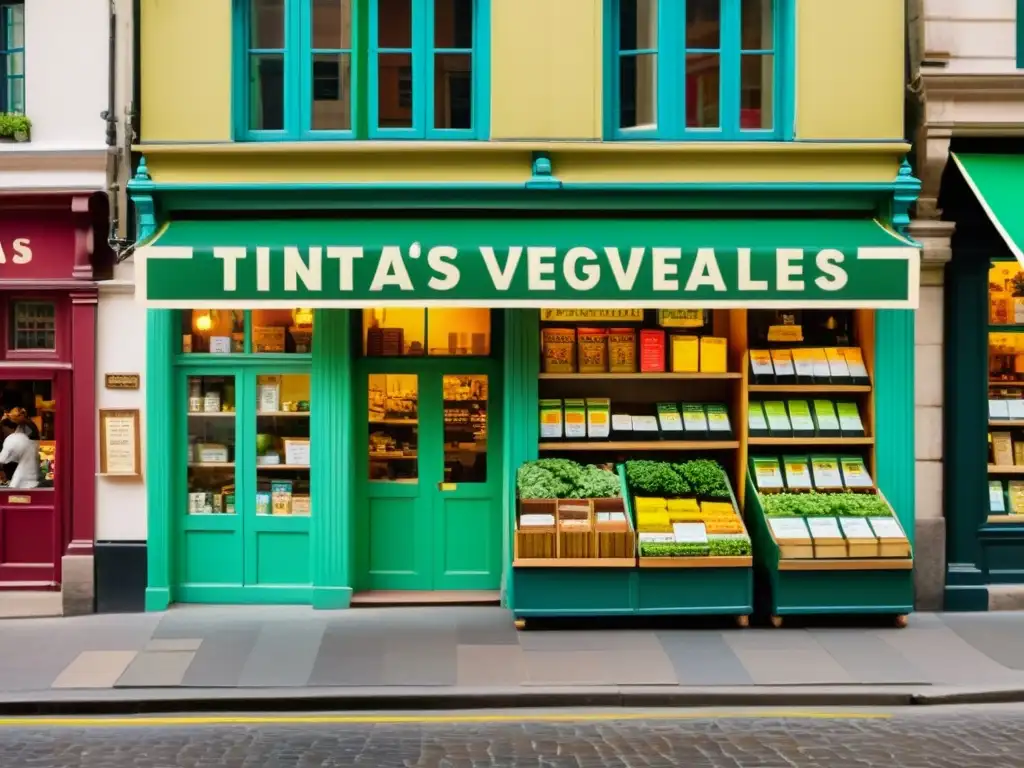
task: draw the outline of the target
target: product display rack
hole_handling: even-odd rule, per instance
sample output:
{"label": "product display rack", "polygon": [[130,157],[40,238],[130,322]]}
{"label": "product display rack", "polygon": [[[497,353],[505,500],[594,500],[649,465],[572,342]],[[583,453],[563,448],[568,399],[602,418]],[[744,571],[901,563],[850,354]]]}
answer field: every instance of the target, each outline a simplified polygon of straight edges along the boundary
{"label": "product display rack", "polygon": [[[806,551],[792,552],[791,542],[780,543],[774,535],[762,508],[751,457],[746,484],[746,517],[751,533],[759,587],[763,590],[773,626],[781,626],[785,615],[842,614],[877,614],[894,616],[898,626],[906,626],[906,616],[913,608],[913,559],[906,542],[906,557],[856,557],[855,542],[841,538],[826,541],[841,557],[814,557],[813,538],[807,538]],[[871,478],[877,478],[874,384],[749,384],[747,400],[766,400],[769,395],[816,395],[826,398],[836,395],[856,402],[866,434],[861,436],[807,437],[748,437],[747,442],[751,455],[777,456],[783,453],[808,455],[825,452],[832,455],[853,454],[863,459]],[[874,382],[874,312],[854,310],[854,340],[861,349],[870,379]],[[885,497],[876,489],[870,492]]]}

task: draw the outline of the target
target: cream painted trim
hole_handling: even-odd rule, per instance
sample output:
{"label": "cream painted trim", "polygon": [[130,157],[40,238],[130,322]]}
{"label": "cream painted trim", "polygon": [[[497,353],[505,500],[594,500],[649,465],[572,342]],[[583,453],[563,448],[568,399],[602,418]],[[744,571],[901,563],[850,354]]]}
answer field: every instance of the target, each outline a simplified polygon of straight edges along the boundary
{"label": "cream painted trim", "polygon": [[13,172],[31,172],[46,171],[69,172],[106,172],[107,152],[102,150],[57,151],[52,150],[26,151],[0,151],[0,168],[4,173]]}
{"label": "cream painted trim", "polygon": [[[840,301],[818,300],[803,301],[792,299],[761,301],[737,300],[722,301],[706,300],[650,300],[646,301],[626,300],[575,301],[497,300],[399,300],[387,299],[388,307],[432,308],[457,306],[464,308],[599,309],[622,305],[646,309],[686,308],[747,309],[821,308],[826,309],[916,309],[916,287],[912,285],[908,300],[862,301]],[[186,301],[159,301],[143,299],[144,291],[136,291],[137,299],[149,308],[170,309],[250,309],[254,308],[277,309],[292,309],[298,305],[310,308],[365,308],[379,305],[369,300],[297,299],[259,299]]]}
{"label": "cream painted trim", "polygon": [[986,214],[1019,263],[1024,267],[1024,253],[1008,233],[992,210],[987,201],[956,154],[951,151],[950,155],[959,169],[963,177],[981,205]]}

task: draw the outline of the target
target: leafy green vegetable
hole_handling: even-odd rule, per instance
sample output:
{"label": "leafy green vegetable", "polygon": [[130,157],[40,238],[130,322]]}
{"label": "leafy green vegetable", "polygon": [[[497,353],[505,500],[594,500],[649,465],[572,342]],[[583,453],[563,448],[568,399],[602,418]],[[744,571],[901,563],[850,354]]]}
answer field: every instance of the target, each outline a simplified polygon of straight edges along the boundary
{"label": "leafy green vegetable", "polygon": [[711,556],[726,556],[730,557],[735,556],[749,556],[752,551],[750,539],[745,536],[734,538],[717,537],[711,536],[708,544]]}
{"label": "leafy green vegetable", "polygon": [[618,476],[611,472],[592,465],[587,465],[583,470],[576,490],[579,494],[579,498],[612,498],[621,496],[621,484]]}
{"label": "leafy green vegetable", "polygon": [[801,494],[780,493],[776,494],[762,494],[760,498],[765,517],[880,517],[891,516],[891,509],[881,498],[874,494],[808,492]]}
{"label": "leafy green vegetable", "polygon": [[548,470],[537,466],[531,463],[526,463],[517,470],[517,488],[520,499],[552,499],[563,498],[569,487]]}
{"label": "leafy green vegetable", "polygon": [[625,463],[627,483],[632,492],[641,495],[668,498],[682,496],[691,492],[691,486],[669,463],[649,460],[632,460]]}
{"label": "leafy green vegetable", "polygon": [[708,556],[710,549],[708,544],[669,542],[640,542],[640,555],[644,557],[701,557]]}
{"label": "leafy green vegetable", "polygon": [[710,459],[697,459],[682,463],[672,464],[673,469],[681,475],[699,497],[707,499],[729,499],[730,495],[726,481],[725,471],[718,462]]}
{"label": "leafy green vegetable", "polygon": [[563,459],[541,459],[523,464],[517,471],[517,491],[520,499],[558,499],[603,498],[619,497],[621,493],[620,481],[617,475],[605,469],[592,465],[582,466],[575,462]]}

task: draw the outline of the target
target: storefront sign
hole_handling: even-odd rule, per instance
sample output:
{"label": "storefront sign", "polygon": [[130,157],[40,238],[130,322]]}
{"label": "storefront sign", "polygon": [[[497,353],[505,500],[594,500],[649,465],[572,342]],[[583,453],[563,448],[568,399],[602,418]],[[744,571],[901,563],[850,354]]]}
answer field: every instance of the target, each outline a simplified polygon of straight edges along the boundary
{"label": "storefront sign", "polygon": [[917,307],[919,250],[871,221],[790,221],[542,220],[525,222],[436,220],[295,222],[269,220],[238,223],[186,221],[171,225],[163,236],[140,250],[141,297],[152,306],[177,307],[326,306],[441,305],[605,309],[624,303],[633,308],[816,306]]}
{"label": "storefront sign", "polygon": [[642,322],[644,318],[644,313],[642,309],[545,309],[541,310],[541,321],[549,322]]}
{"label": "storefront sign", "polygon": [[137,373],[109,373],[104,376],[105,388],[115,390],[138,390],[140,387],[140,375]]}
{"label": "storefront sign", "polygon": [[0,211],[0,280],[30,280],[72,278],[76,249],[76,226],[69,203],[66,209],[20,210]]}
{"label": "storefront sign", "polygon": [[100,474],[106,476],[137,477],[141,475],[139,409],[121,410],[101,409],[99,413],[100,419]]}

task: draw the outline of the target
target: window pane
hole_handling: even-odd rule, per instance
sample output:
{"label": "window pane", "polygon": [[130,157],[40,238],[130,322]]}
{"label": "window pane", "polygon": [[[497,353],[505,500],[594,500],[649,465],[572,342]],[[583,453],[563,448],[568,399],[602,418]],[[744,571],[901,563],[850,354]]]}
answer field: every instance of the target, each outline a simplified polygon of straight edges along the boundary
{"label": "window pane", "polygon": [[10,309],[9,336],[9,345],[12,350],[56,350],[56,310],[53,302],[13,302]]}
{"label": "window pane", "polygon": [[310,478],[310,412],[310,377],[307,373],[257,376],[256,429],[256,515],[311,515]]}
{"label": "window pane", "polygon": [[56,404],[53,393],[53,383],[49,380],[9,380],[0,383],[2,387],[2,415],[0,419],[0,438],[3,442],[3,448],[11,460],[0,466],[2,478],[1,488],[54,488],[56,439],[55,424]]}
{"label": "window pane", "polygon": [[657,0],[620,0],[620,37],[619,50],[626,51],[645,49],[653,49],[657,47]]}
{"label": "window pane", "polygon": [[687,54],[686,59],[686,98],[687,105],[686,127],[691,128],[717,128],[720,124],[720,75],[719,54]]}
{"label": "window pane", "polygon": [[250,0],[250,6],[251,12],[250,49],[281,49],[285,47],[284,41],[285,29],[285,0]]}
{"label": "window pane", "polygon": [[194,376],[188,378],[187,405],[188,459],[187,482],[188,491],[187,514],[236,514],[235,465],[236,390],[234,377]]}
{"label": "window pane", "polygon": [[418,379],[416,375],[396,374],[373,374],[368,377],[369,467],[369,481],[416,482],[418,475]]}
{"label": "window pane", "polygon": [[471,49],[473,45],[473,18],[474,0],[434,0],[434,47],[438,49]]}
{"label": "window pane", "polygon": [[7,56],[7,74],[10,76],[17,76],[24,75],[24,55],[23,51],[18,53],[14,53]]}
{"label": "window pane", "polygon": [[8,40],[6,41],[8,49],[13,49],[24,48],[25,44],[24,31],[24,4],[16,4],[7,6],[8,16],[7,22],[8,28]]}
{"label": "window pane", "polygon": [[744,54],[742,58],[741,73],[741,129],[763,129],[770,130],[773,126],[773,56],[769,54]]}
{"label": "window pane", "polygon": [[686,49],[706,49],[717,50],[720,46],[720,0],[686,0]]}
{"label": "window pane", "polygon": [[312,73],[313,78],[311,126],[313,130],[351,130],[351,54],[314,54]]}
{"label": "window pane", "polygon": [[9,80],[9,111],[15,113],[24,114],[25,110],[25,82],[23,78],[19,77]]}
{"label": "window pane", "polygon": [[381,308],[363,310],[363,354],[368,357],[423,356],[425,347],[426,310],[417,308]]}
{"label": "window pane", "polygon": [[296,353],[307,354],[312,351],[313,313],[311,309],[295,308],[297,309],[269,309],[252,311],[251,351],[255,353]]}
{"label": "window pane", "polygon": [[283,55],[277,54],[250,54],[250,74],[251,82],[250,105],[250,128],[254,130],[282,130],[284,126],[284,110]]}
{"label": "window pane", "polygon": [[244,315],[242,310],[215,310],[198,309],[181,311],[182,353],[193,353],[238,354],[244,352]]}
{"label": "window pane", "polygon": [[410,54],[379,54],[378,59],[378,128],[411,128],[413,124],[412,99],[412,62]]}
{"label": "window pane", "polygon": [[314,49],[339,50],[349,50],[351,45],[352,0],[313,0],[312,9],[312,41]]}
{"label": "window pane", "polygon": [[444,482],[457,483],[484,483],[487,479],[488,381],[487,375],[445,375],[443,379],[444,419]]}
{"label": "window pane", "polygon": [[427,323],[429,338],[428,351],[431,356],[461,355],[486,356],[490,354],[491,331],[491,315],[489,309],[471,308],[438,308],[427,310]]}
{"label": "window pane", "polygon": [[742,20],[742,50],[773,50],[773,0],[742,0],[741,14]]}
{"label": "window pane", "polygon": [[412,28],[411,0],[378,0],[378,48],[388,48],[407,49],[411,48]]}
{"label": "window pane", "polygon": [[434,127],[445,129],[470,129],[472,125],[472,54],[436,54],[434,70]]}
{"label": "window pane", "polygon": [[627,128],[642,126],[656,126],[657,66],[657,56],[653,54],[640,54],[620,56],[620,127]]}

